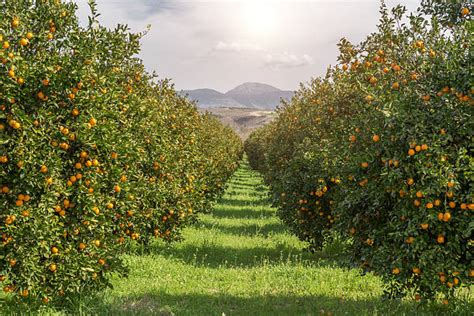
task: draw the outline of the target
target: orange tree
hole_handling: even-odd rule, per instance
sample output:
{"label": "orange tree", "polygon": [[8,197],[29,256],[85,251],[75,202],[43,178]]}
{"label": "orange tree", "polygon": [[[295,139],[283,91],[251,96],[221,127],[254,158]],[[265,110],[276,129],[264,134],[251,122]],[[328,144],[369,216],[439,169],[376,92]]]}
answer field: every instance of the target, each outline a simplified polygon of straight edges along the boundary
{"label": "orange tree", "polygon": [[[3,16],[0,25],[1,61],[0,122],[2,146],[0,150],[0,231],[2,238],[0,249],[0,280],[4,291],[22,297],[39,297],[46,303],[72,293],[97,290],[109,285],[108,276],[111,272],[127,272],[119,257],[123,244],[129,239],[147,243],[151,237],[160,237],[168,241],[177,240],[181,227],[189,222],[207,201],[206,188],[194,185],[193,181],[202,174],[202,162],[214,157],[204,156],[218,153],[230,163],[219,167],[219,171],[228,176],[227,167],[238,158],[233,152],[224,150],[221,143],[212,143],[214,151],[203,151],[197,135],[207,129],[194,105],[184,98],[178,96],[167,80],[157,81],[144,71],[141,61],[133,57],[139,52],[139,40],[142,34],[130,34],[124,25],[110,31],[98,24],[95,4],[91,2],[92,15],[87,27],[80,27],[75,15],[76,5],[59,1],[41,1],[21,0],[0,3]],[[205,180],[212,186],[214,180],[221,185],[225,178],[214,179],[212,173]],[[211,128],[218,132],[223,128],[215,124]],[[240,142],[235,141],[232,148],[238,148]]]}
{"label": "orange tree", "polygon": [[265,158],[267,139],[271,130],[271,122],[270,124],[258,129],[251,133],[244,143],[244,148],[247,155],[250,166],[255,170],[259,171],[263,174],[267,171],[265,170],[266,162]]}
{"label": "orange tree", "polygon": [[[317,246],[321,244],[321,231],[327,226],[320,222],[308,222],[307,215],[314,216],[316,202],[304,195],[319,182],[328,189],[322,196],[327,197],[333,230],[351,237],[350,251],[354,262],[365,269],[382,275],[386,281],[389,295],[396,296],[412,293],[416,299],[430,298],[440,291],[448,297],[460,286],[472,284],[473,270],[472,244],[473,210],[472,168],[474,161],[472,155],[472,90],[468,65],[472,62],[470,52],[471,7],[458,3],[440,5],[441,1],[425,1],[417,14],[406,17],[403,7],[394,8],[391,15],[384,6],[379,30],[356,47],[344,40],[340,43],[340,65],[330,69],[325,79],[316,80],[299,91],[300,96],[281,110],[271,138],[266,144],[266,173],[281,209],[280,213],[299,235]],[[401,23],[405,17],[410,24]]]}
{"label": "orange tree", "polygon": [[[199,157],[203,158],[200,163],[200,172],[196,183],[200,183],[201,193],[205,198],[206,203],[216,201],[223,194],[225,187],[225,183],[238,167],[238,161],[242,159],[243,151],[243,146],[240,137],[229,127],[224,125],[210,113],[206,113],[201,116],[200,128],[198,130]],[[204,204],[203,211],[210,210],[210,204]]]}

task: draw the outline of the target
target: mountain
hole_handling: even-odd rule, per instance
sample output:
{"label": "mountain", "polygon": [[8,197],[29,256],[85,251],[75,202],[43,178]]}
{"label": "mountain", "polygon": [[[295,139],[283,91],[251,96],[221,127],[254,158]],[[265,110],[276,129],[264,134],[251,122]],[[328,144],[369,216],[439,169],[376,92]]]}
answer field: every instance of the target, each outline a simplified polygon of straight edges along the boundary
{"label": "mountain", "polygon": [[293,92],[281,90],[269,85],[260,83],[244,83],[231,90],[226,93],[222,93],[218,91],[210,89],[184,90],[180,92],[183,95],[187,95],[190,99],[198,101],[198,107],[203,108],[228,107],[250,108],[261,109],[275,109],[279,104],[281,98],[288,100],[293,96]]}

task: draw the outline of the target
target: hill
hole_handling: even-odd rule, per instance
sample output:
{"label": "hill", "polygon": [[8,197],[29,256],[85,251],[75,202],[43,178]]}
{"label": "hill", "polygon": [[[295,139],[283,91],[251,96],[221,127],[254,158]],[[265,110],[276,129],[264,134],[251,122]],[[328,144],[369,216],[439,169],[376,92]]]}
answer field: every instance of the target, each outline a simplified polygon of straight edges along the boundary
{"label": "hill", "polygon": [[274,110],[279,104],[281,99],[289,100],[293,95],[292,91],[281,90],[270,85],[259,83],[245,83],[225,93],[210,89],[184,90],[180,92],[182,95],[186,95],[191,99],[197,101],[200,108],[214,108],[218,107],[239,108],[267,109]]}

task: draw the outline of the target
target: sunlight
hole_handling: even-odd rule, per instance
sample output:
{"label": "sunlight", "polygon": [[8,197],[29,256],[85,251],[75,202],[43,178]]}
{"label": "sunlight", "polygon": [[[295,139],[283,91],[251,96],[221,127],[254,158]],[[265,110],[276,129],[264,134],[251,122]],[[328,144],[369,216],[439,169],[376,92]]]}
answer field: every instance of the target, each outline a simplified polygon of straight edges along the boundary
{"label": "sunlight", "polygon": [[257,1],[253,2],[246,3],[243,13],[243,17],[245,25],[252,34],[259,36],[268,36],[272,34],[275,28],[277,21],[276,13],[274,9],[271,4],[267,2],[262,2]]}

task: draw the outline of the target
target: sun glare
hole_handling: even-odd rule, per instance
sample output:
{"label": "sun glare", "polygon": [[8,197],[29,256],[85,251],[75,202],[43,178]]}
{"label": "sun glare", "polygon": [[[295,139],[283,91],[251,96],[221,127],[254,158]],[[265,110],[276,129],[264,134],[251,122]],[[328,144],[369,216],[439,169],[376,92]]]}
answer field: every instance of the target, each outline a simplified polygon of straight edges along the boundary
{"label": "sun glare", "polygon": [[243,14],[244,14],[244,20],[246,26],[252,34],[262,36],[269,36],[275,28],[277,21],[275,11],[271,4],[267,2],[251,2],[246,4]]}

